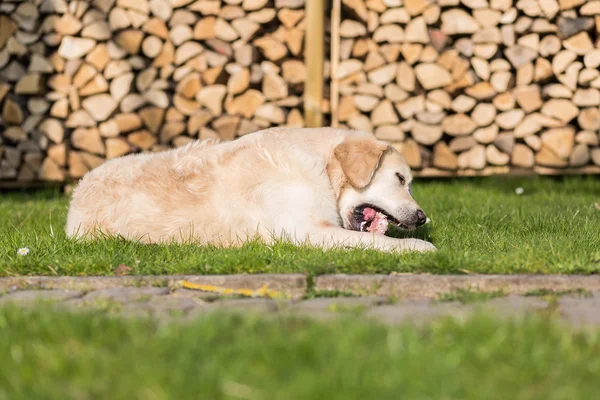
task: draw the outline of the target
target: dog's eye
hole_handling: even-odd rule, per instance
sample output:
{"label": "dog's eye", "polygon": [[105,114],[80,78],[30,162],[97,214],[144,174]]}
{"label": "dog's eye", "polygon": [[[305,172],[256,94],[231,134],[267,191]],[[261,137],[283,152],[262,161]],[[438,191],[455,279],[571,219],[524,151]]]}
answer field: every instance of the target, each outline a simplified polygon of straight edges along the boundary
{"label": "dog's eye", "polygon": [[396,173],[396,175],[399,181],[402,186],[405,184],[405,180],[404,176],[399,173]]}

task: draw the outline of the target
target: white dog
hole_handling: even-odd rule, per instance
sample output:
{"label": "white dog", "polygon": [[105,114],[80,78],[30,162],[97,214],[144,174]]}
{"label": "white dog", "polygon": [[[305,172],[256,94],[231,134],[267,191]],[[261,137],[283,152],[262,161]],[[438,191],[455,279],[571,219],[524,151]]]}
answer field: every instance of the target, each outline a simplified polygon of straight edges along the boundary
{"label": "white dog", "polygon": [[149,243],[193,241],[228,246],[239,245],[257,236],[266,242],[281,238],[297,244],[310,244],[326,248],[341,246],[373,248],[385,251],[428,251],[436,249],[431,243],[416,239],[397,239],[385,236],[389,223],[404,229],[412,229],[426,222],[426,216],[412,197],[410,169],[401,154],[369,133],[329,128],[300,129],[274,128],[247,135],[232,142],[205,141],[192,143],[182,148],[158,153],[130,155],[109,161],[85,175],[74,192],[68,216],[66,231],[70,237],[93,237],[96,232]]}

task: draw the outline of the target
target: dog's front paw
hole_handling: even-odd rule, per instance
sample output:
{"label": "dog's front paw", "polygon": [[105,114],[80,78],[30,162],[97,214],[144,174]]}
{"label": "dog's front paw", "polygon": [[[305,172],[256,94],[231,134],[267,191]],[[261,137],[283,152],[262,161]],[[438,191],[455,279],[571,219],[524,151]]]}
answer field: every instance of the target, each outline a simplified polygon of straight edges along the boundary
{"label": "dog's front paw", "polygon": [[407,241],[405,249],[405,251],[428,252],[436,251],[437,250],[435,246],[431,243],[423,240],[417,239],[406,239]]}

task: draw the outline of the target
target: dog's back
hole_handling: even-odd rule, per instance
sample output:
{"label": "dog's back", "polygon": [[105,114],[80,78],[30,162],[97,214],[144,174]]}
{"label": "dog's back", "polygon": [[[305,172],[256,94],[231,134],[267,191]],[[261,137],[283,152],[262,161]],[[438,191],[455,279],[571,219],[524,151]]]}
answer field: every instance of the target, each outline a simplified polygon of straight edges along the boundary
{"label": "dog's back", "polygon": [[97,232],[147,242],[183,241],[192,240],[204,243],[231,244],[238,239],[244,241],[248,235],[258,234],[264,239],[291,229],[303,229],[304,214],[327,211],[331,220],[337,219],[335,200],[325,170],[327,161],[326,156],[336,139],[337,130],[307,129],[272,129],[251,134],[230,143],[196,142],[183,148],[160,153],[132,155],[109,161],[86,175],[74,191],[67,222],[67,234],[71,237],[88,237]]}

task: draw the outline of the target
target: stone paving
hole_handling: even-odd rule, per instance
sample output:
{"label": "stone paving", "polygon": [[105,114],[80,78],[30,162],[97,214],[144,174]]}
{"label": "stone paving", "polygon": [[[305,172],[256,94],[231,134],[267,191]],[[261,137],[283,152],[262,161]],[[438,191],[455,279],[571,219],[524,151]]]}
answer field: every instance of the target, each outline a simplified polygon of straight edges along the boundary
{"label": "stone paving", "polygon": [[[271,316],[286,315],[326,319],[343,315],[353,318],[368,318],[391,324],[406,323],[422,324],[437,318],[450,316],[461,320],[481,310],[505,318],[520,317],[532,314],[555,315],[574,327],[600,326],[600,279],[595,276],[458,276],[423,275],[362,276],[332,275],[315,278],[310,289],[308,279],[303,275],[235,275],[230,276],[94,277],[73,278],[27,277],[0,279],[0,306],[13,305],[29,307],[45,303],[57,308],[72,311],[86,311],[93,310],[126,316],[147,316],[170,320],[181,317],[185,319],[212,312],[258,313]],[[225,297],[217,293],[181,288],[181,280],[223,287],[256,290],[266,285],[284,296],[278,299]],[[465,304],[455,301],[440,301],[440,296],[460,289],[481,293],[501,290],[503,296],[484,301]],[[532,296],[534,289],[545,296]],[[346,297],[322,297],[338,294]]]}

